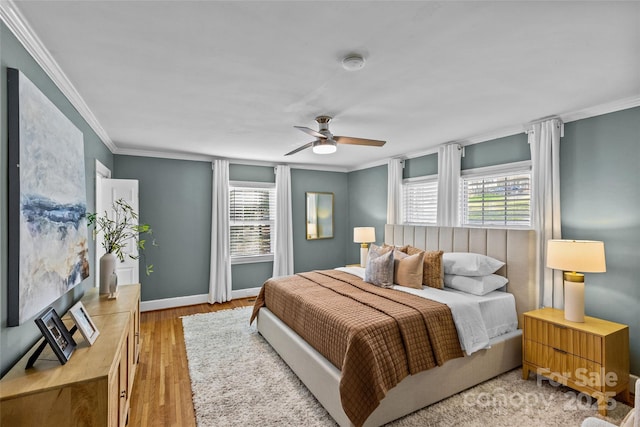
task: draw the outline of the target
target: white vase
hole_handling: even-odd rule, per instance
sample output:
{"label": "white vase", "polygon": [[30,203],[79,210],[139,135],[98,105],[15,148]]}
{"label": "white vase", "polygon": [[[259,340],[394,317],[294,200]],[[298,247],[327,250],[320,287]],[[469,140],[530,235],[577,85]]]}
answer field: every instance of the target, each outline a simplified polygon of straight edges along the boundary
{"label": "white vase", "polygon": [[100,294],[107,294],[111,293],[110,286],[112,282],[115,275],[117,257],[112,253],[105,253],[100,259],[100,267],[99,290]]}

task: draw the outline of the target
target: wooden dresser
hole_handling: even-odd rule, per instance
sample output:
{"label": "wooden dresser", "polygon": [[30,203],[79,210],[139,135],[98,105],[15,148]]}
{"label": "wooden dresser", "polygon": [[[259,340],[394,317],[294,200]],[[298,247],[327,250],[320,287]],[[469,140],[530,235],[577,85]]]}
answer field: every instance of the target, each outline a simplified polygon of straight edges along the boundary
{"label": "wooden dresser", "polygon": [[530,370],[579,391],[588,394],[597,399],[599,412],[606,416],[608,399],[620,394],[628,401],[629,397],[629,326],[585,316],[585,323],[570,322],[564,319],[564,311],[556,309],[545,308],[524,313],[523,348],[523,379],[528,379]]}
{"label": "wooden dresser", "polygon": [[[70,360],[62,366],[48,346],[31,369],[25,370],[26,364],[35,347],[26,354],[0,381],[0,426],[90,426],[123,427],[127,422],[131,392],[138,362],[140,339],[140,284],[120,286],[119,298],[110,301],[104,296],[100,296],[95,288],[87,291],[81,300],[100,332],[93,346],[89,346],[80,333],[76,331],[74,338],[78,345]],[[65,322],[69,328],[74,323],[64,315]]]}

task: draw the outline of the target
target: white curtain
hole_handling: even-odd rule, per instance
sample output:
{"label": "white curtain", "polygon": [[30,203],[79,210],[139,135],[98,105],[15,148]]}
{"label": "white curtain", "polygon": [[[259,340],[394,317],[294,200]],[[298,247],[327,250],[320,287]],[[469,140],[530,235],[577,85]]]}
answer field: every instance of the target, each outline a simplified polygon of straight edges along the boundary
{"label": "white curtain", "polygon": [[387,224],[401,224],[402,222],[401,211],[402,205],[402,187],[403,167],[403,163],[401,159],[390,159],[388,163],[388,193],[387,200]]}
{"label": "white curtain", "polygon": [[459,195],[462,147],[458,144],[449,144],[438,147],[438,167],[437,224],[440,226],[448,226],[453,227],[459,225]]}
{"label": "white curtain", "polygon": [[563,308],[564,302],[562,272],[546,268],[546,246],[548,239],[561,239],[560,196],[560,140],[563,124],[559,119],[552,119],[544,122],[533,124],[528,131],[528,141],[530,145],[532,164],[532,202],[534,222],[537,238],[537,250],[538,276],[540,281],[542,302],[543,306],[548,307]]}
{"label": "white curtain", "polygon": [[212,216],[211,239],[211,253],[210,272],[209,295],[208,299],[209,303],[230,301],[232,290],[230,254],[229,198],[229,162],[225,160],[214,160],[213,165]]}
{"label": "white curtain", "polygon": [[293,248],[293,242],[291,188],[291,179],[290,166],[276,166],[276,215],[274,239],[274,250],[273,277],[292,275],[294,271]]}

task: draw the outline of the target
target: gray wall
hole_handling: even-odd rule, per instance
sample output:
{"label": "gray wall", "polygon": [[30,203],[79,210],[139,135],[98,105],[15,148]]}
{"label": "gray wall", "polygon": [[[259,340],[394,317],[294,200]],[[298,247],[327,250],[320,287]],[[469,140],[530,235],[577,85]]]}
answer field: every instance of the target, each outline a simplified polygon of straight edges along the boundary
{"label": "gray wall", "polygon": [[464,156],[461,160],[461,170],[485,167],[514,162],[529,160],[531,159],[530,150],[526,133],[518,134],[467,146],[465,148]]}
{"label": "gray wall", "polygon": [[204,162],[115,155],[113,177],[121,179],[139,179],[140,222],[151,225],[158,246],[146,246],[145,255],[147,263],[153,264],[154,272],[148,276],[144,275],[142,265],[140,277],[142,301],[208,293],[210,250],[211,220],[212,169],[211,162]]}
{"label": "gray wall", "polygon": [[[296,169],[291,169],[292,189],[293,241],[294,251],[294,272],[299,272],[317,269],[325,269],[334,268],[345,264],[346,256],[346,246],[349,239],[348,227],[349,221],[349,201],[348,178],[346,173],[330,172]],[[306,203],[305,192],[329,192],[334,193],[334,239],[306,240],[305,227]]]}
{"label": "gray wall", "polygon": [[604,241],[607,273],[585,275],[585,312],[589,315],[629,325],[631,350],[631,372],[640,375],[640,163],[640,107],[565,124],[565,135],[561,143],[561,217],[563,238],[597,240]]}
{"label": "gray wall", "polygon": [[[586,274],[586,314],[629,325],[631,346],[631,372],[640,374],[640,268],[640,108],[635,108],[565,124],[565,135],[561,141],[561,205],[563,238],[604,240],[607,260],[607,272],[602,274]],[[351,224],[361,216],[367,219],[369,225],[380,225],[370,212],[386,213],[386,197],[380,197],[372,189],[386,188],[386,175],[373,168],[349,173],[350,192]],[[531,159],[525,133],[468,146],[462,162],[462,170]],[[437,154],[406,161],[411,167],[409,175],[405,165],[404,177],[416,177],[420,170],[426,175],[437,173]],[[348,262],[358,262],[357,254],[349,253]]]}
{"label": "gray wall", "polygon": [[[124,179],[138,179],[140,187],[140,220],[151,225],[158,243],[158,247],[149,247],[146,253],[147,260],[154,265],[154,272],[149,277],[141,274],[142,301],[203,294],[208,293],[210,252],[212,175],[211,163],[204,162],[115,155],[113,177]],[[294,224],[294,263],[296,272],[314,269],[332,268],[345,263],[345,233],[348,215],[347,176],[343,173],[315,171],[292,169],[292,200]],[[335,193],[335,214],[335,238],[319,241],[306,241],[304,232],[305,191],[325,191]],[[239,290],[258,287],[272,275],[273,262],[232,265],[232,290]],[[267,182],[275,182],[274,167],[252,166],[231,164],[229,174],[231,180]]]}
{"label": "gray wall", "polygon": [[[32,320],[18,327],[7,327],[7,265],[8,243],[7,239],[8,225],[8,188],[7,177],[8,163],[7,116],[6,111],[7,67],[20,69],[84,134],[87,200],[87,207],[89,211],[95,210],[95,158],[110,168],[113,164],[113,156],[107,148],[69,102],[17,40],[4,24],[0,24],[0,63],[1,67],[0,88],[2,110],[0,131],[0,161],[2,173],[0,175],[0,288],[0,369],[2,375],[42,336]],[[93,273],[95,254],[93,245],[89,245],[90,277],[71,291],[52,304],[58,313],[63,313],[76,301],[80,299],[86,289],[94,286],[95,280]]]}
{"label": "gray wall", "polygon": [[434,175],[438,173],[438,157],[437,153],[427,155],[415,158],[405,160],[403,172],[403,179],[423,176]]}
{"label": "gray wall", "polygon": [[360,244],[353,242],[353,227],[373,226],[376,230],[376,241],[381,244],[384,240],[384,226],[386,222],[387,202],[387,182],[388,176],[387,165],[375,167],[348,173],[349,213],[349,223],[347,231],[347,239],[346,243],[347,253],[346,264],[360,263]]}

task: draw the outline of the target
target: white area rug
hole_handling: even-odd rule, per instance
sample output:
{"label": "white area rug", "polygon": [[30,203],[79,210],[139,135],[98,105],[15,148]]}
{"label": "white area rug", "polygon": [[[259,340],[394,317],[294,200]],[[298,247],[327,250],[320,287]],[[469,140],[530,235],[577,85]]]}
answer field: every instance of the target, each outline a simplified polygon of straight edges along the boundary
{"label": "white area rug", "polygon": [[[255,327],[248,324],[251,307],[183,317],[183,325],[194,404],[198,426],[239,426],[336,426],[330,416],[258,332]],[[521,370],[514,370],[389,424],[389,426],[516,426],[520,427],[561,426],[579,426],[584,418],[597,415],[591,399],[565,387],[554,387],[547,381],[521,380]],[[617,425],[630,408],[618,402],[606,419]]]}

